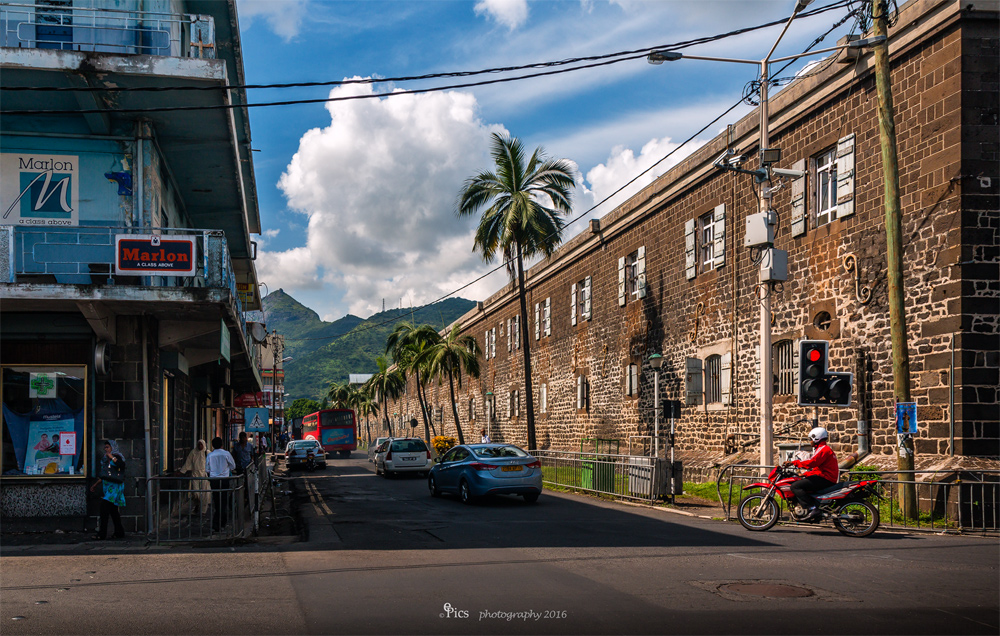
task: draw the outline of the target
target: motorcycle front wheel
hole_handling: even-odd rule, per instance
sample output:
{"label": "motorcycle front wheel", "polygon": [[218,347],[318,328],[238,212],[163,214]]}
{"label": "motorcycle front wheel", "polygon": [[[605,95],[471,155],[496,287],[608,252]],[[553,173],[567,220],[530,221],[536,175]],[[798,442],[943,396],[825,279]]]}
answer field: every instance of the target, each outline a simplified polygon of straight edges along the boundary
{"label": "motorcycle front wheel", "polygon": [[751,531],[764,531],[773,527],[779,519],[779,507],[773,498],[759,493],[750,495],[741,500],[738,509],[738,520],[745,528]]}
{"label": "motorcycle front wheel", "polygon": [[846,504],[839,509],[833,519],[835,527],[844,535],[855,537],[865,537],[871,535],[878,528],[880,521],[879,511],[875,506],[866,501],[854,501]]}

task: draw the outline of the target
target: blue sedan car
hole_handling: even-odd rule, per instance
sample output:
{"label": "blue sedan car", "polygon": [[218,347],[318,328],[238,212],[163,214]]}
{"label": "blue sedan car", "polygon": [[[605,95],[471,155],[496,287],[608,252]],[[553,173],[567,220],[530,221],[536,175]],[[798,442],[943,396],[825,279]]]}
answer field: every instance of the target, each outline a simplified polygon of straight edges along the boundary
{"label": "blue sedan car", "polygon": [[457,494],[463,503],[471,503],[480,497],[496,494],[511,494],[523,496],[526,502],[533,503],[537,500],[542,490],[542,473],[540,461],[520,448],[510,444],[468,444],[454,447],[437,460],[428,477],[428,485],[431,495],[436,497],[445,492]]}

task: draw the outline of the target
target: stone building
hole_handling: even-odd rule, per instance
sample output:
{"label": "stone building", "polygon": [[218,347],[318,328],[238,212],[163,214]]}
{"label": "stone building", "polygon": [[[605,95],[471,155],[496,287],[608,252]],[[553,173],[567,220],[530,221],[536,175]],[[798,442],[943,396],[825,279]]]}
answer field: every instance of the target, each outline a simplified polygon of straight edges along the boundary
{"label": "stone building", "polygon": [[[625,453],[631,436],[649,436],[653,427],[653,374],[647,358],[661,352],[660,398],[683,402],[675,449],[688,466],[712,466],[743,450],[752,461],[760,441],[758,255],[744,246],[745,218],[759,210],[753,177],[717,169],[713,163],[728,147],[721,134],[527,272],[529,322],[519,332],[517,292],[508,284],[459,320],[464,332],[476,336],[484,352],[481,378],[464,378],[458,403],[463,432],[488,428],[494,441],[527,442],[521,338],[530,338],[538,447],[578,451],[583,438],[618,439]],[[918,466],[1000,456],[1000,324],[1000,252],[997,3],[914,0],[903,5],[889,38],[900,172],[907,327],[913,400],[917,403],[919,434],[915,440]],[[777,167],[806,171],[803,179],[786,179],[772,199],[779,216],[775,246],[788,252],[788,280],[772,291],[775,443],[803,441],[813,412],[797,405],[797,339],[829,340],[831,370],[855,372],[854,403],[848,408],[821,409],[819,422],[830,429],[832,446],[840,455],[855,449],[859,421],[871,423],[871,462],[894,466],[897,452],[887,296],[884,194],[872,54],[864,51],[855,61],[836,54],[781,89],[770,100],[770,140],[783,156]],[[756,168],[759,116],[755,111],[734,125],[729,146]],[[447,385],[427,389],[445,430],[455,430]],[[409,394],[389,410],[420,413],[411,382]]]}
{"label": "stone building", "polygon": [[[0,343],[3,413],[0,506],[4,530],[93,529],[99,503],[87,490],[88,480],[97,476],[105,438],[117,440],[127,460],[123,517],[127,532],[148,530],[153,503],[146,498],[147,478],[177,470],[197,440],[231,436],[225,411],[234,394],[261,391],[260,348],[248,333],[245,311],[259,309],[252,234],[260,234],[249,125],[245,91],[227,87],[245,85],[235,3],[186,0],[122,0],[84,3],[61,1],[0,4],[0,85],[4,88],[0,132],[0,204],[6,212],[0,224]],[[211,110],[135,110],[166,106],[210,106]],[[209,90],[142,92],[148,86]],[[68,446],[53,450],[53,435]]]}

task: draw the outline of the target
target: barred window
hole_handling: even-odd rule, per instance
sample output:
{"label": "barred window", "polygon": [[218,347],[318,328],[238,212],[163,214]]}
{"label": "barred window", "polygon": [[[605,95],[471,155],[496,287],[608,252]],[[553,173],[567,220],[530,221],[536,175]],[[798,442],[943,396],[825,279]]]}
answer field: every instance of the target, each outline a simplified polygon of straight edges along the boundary
{"label": "barred window", "polygon": [[711,355],[705,360],[704,381],[705,398],[706,404],[722,402],[722,355]]}
{"label": "barred window", "polygon": [[791,395],[795,393],[795,369],[794,362],[795,344],[793,340],[788,339],[779,341],[773,345],[773,370],[776,378],[775,389],[775,395]]}

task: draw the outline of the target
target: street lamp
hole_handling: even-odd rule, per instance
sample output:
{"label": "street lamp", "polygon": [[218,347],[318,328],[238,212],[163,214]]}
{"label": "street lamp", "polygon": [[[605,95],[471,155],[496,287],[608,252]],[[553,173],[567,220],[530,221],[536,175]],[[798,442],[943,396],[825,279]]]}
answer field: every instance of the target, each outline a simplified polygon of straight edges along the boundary
{"label": "street lamp", "polygon": [[654,424],[653,455],[655,462],[658,458],[659,424],[660,402],[659,379],[659,371],[663,363],[663,355],[656,353],[652,353],[648,359],[651,367],[654,371]]}
{"label": "street lamp", "polygon": [[[767,218],[775,218],[770,208],[771,193],[771,175],[770,160],[774,158],[765,156],[770,154],[768,96],[769,64],[846,49],[858,49],[885,42],[885,36],[878,36],[828,48],[772,59],[772,55],[797,14],[814,0],[797,0],[795,7],[783,29],[763,60],[756,60],[688,55],[675,51],[653,51],[646,58],[650,64],[658,65],[664,62],[685,59],[726,62],[757,65],[760,69],[760,103],[759,146],[761,154],[761,169],[754,171],[746,171],[717,162],[715,166],[740,172],[750,172],[761,187],[760,212]],[[772,375],[770,282],[764,279],[764,270],[761,270],[759,289],[761,311],[760,320],[760,461],[763,466],[771,466],[773,461],[773,427],[771,407],[773,390]],[[762,250],[769,262],[773,262],[774,248],[769,242]]]}

